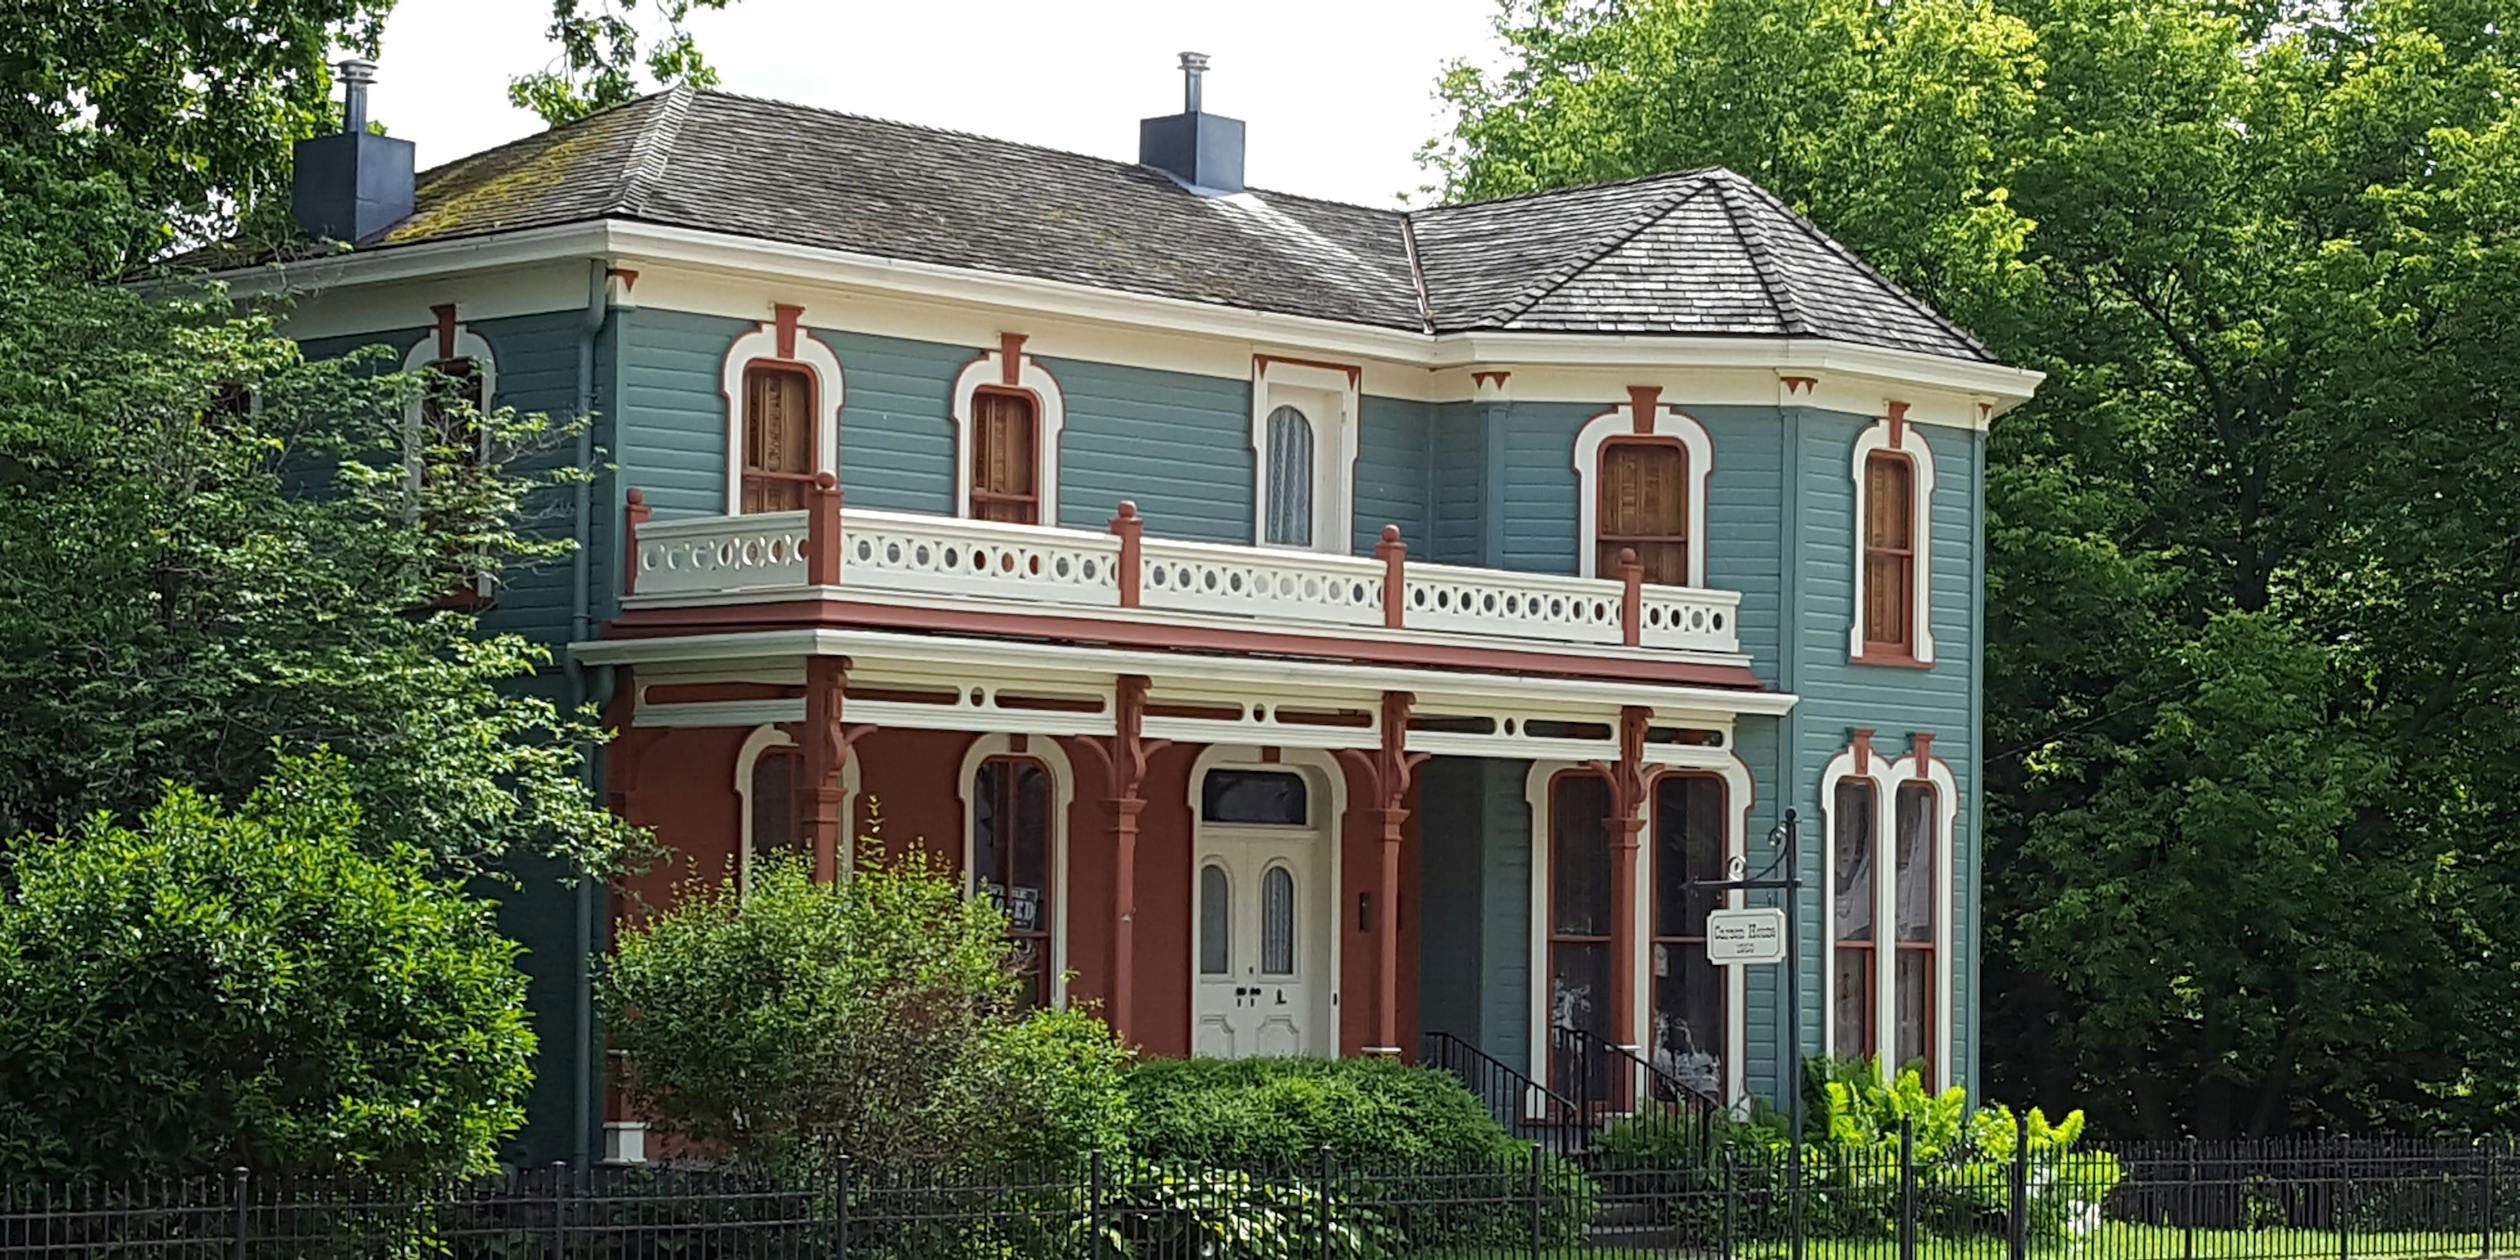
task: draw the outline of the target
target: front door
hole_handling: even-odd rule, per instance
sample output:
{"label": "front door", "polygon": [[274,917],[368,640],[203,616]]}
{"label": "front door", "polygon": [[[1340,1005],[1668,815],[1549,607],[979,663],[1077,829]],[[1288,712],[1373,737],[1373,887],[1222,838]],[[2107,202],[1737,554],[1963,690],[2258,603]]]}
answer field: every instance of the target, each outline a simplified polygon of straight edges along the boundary
{"label": "front door", "polygon": [[1194,1053],[1216,1057],[1286,1056],[1329,1053],[1329,966],[1325,836],[1291,828],[1244,828],[1205,823],[1200,828],[1194,895],[1195,952]]}

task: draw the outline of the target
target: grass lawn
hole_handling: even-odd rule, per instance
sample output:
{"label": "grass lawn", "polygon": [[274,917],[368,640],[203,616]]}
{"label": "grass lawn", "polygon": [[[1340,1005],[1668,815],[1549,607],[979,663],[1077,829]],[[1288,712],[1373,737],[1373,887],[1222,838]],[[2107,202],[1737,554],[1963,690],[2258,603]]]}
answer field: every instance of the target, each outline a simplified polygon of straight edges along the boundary
{"label": "grass lawn", "polygon": [[[2197,1230],[2190,1251],[2185,1233],[2177,1228],[2113,1222],[2073,1244],[2032,1243],[2028,1254],[2040,1260],[2271,1260],[2338,1260],[2340,1239],[2333,1232],[2278,1229],[2255,1231]],[[2482,1237],[2474,1232],[2351,1233],[2344,1241],[2344,1256],[2382,1260],[2470,1260],[2481,1255]],[[1663,1245],[1649,1234],[1640,1234],[1636,1244],[1601,1242],[1542,1249],[1543,1260],[1636,1260],[1651,1256],[1681,1256],[1718,1260],[1714,1249]],[[1917,1260],[2006,1260],[2007,1249],[2003,1238],[1978,1236],[1954,1238],[1919,1236]],[[1803,1252],[1807,1260],[1901,1260],[1895,1239],[1809,1239]],[[1784,1260],[1792,1254],[1788,1243],[1746,1239],[1734,1248],[1737,1260]],[[1512,1260],[1528,1254],[1520,1250],[1482,1248],[1425,1253],[1425,1260]],[[2520,1247],[2497,1246],[2498,1254],[2509,1257]]]}

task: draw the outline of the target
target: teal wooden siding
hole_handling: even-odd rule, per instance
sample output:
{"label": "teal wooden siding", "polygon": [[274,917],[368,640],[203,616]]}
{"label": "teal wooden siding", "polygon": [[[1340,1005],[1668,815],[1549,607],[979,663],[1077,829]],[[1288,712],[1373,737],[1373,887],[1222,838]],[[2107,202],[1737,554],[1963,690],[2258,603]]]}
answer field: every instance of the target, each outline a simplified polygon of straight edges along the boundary
{"label": "teal wooden siding", "polygon": [[1490,432],[1502,433],[1501,409],[1485,404],[1447,403],[1430,407],[1428,467],[1430,480],[1431,558],[1444,564],[1483,565],[1491,563],[1486,542],[1491,514],[1487,508]]}
{"label": "teal wooden siding", "polygon": [[1436,757],[1419,769],[1421,895],[1426,907],[1420,942],[1420,1024],[1426,1030],[1453,1033],[1509,1065],[1523,1066],[1529,1053],[1531,828],[1525,792],[1529,763],[1516,760]]}
{"label": "teal wooden siding", "polygon": [[1059,523],[1072,528],[1102,530],[1125,498],[1136,502],[1150,536],[1230,543],[1250,543],[1255,513],[1249,381],[1044,357],[1040,363],[1058,381],[1066,412],[1060,454]]}
{"label": "teal wooden siding", "polygon": [[1371,554],[1386,523],[1398,525],[1413,554],[1423,554],[1430,545],[1430,408],[1426,403],[1370,396],[1362,396],[1357,459],[1353,471],[1353,549],[1359,554]]}

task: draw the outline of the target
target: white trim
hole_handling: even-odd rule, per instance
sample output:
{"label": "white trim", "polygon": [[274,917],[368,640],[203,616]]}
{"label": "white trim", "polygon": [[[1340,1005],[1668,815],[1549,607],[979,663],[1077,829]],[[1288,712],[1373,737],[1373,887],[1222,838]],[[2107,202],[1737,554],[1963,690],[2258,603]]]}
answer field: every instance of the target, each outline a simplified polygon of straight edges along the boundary
{"label": "white trim", "polygon": [[1255,470],[1252,542],[1265,546],[1269,494],[1268,417],[1280,406],[1293,405],[1315,424],[1312,551],[1346,555],[1354,550],[1354,467],[1358,457],[1361,401],[1358,376],[1341,369],[1287,362],[1269,356],[1255,356],[1252,378],[1251,445]]}
{"label": "white trim", "polygon": [[1930,665],[1934,662],[1934,643],[1931,628],[1930,535],[1936,463],[1929,443],[1913,424],[1899,424],[1899,440],[1893,442],[1892,423],[1884,417],[1865,429],[1857,438],[1852,455],[1854,554],[1848,649],[1849,660],[1859,662],[1865,656],[1864,611],[1866,590],[1864,540],[1867,517],[1866,463],[1874,453],[1892,452],[1908,456],[1913,467],[1912,508],[1913,596],[1910,601],[1912,655],[1919,664]]}
{"label": "white trim", "polygon": [[[1321,928],[1327,932],[1327,975],[1316,1016],[1321,1022],[1321,1036],[1334,1055],[1342,1042],[1342,962],[1345,916],[1341,913],[1347,802],[1345,774],[1332,753],[1316,749],[1280,748],[1277,761],[1265,760],[1260,746],[1211,743],[1194,760],[1188,777],[1187,802],[1191,824],[1189,967],[1187,972],[1194,990],[1198,980],[1199,868],[1196,839],[1205,823],[1201,816],[1204,777],[1214,769],[1305,770],[1314,798],[1308,793],[1309,822],[1303,827],[1248,828],[1254,831],[1301,831],[1320,837],[1325,847],[1322,859],[1328,884]],[[1194,1044],[1198,1028],[1195,995],[1185,1015],[1189,1044]]]}
{"label": "white trim", "polygon": [[[469,358],[475,362],[480,386],[480,410],[486,413],[496,406],[497,365],[487,341],[460,320],[452,325],[452,355],[439,354],[439,332],[433,327],[405,353],[402,366],[404,373],[415,373],[441,360]],[[407,487],[416,494],[421,473],[418,448],[424,401],[416,392],[406,405],[404,419],[405,473]],[[480,454],[487,456],[491,434],[485,426],[481,434]]]}
{"label": "white trim", "polygon": [[[1952,1057],[1952,921],[1955,879],[1954,851],[1959,798],[1955,779],[1947,763],[1936,757],[1928,761],[1921,776],[1913,751],[1891,763],[1890,776],[1895,791],[1884,799],[1883,815],[1888,819],[1892,841],[1880,860],[1888,878],[1882,879],[1885,933],[1880,945],[1886,957],[1896,953],[1895,880],[1896,786],[1923,778],[1936,794],[1933,967],[1933,1079],[1925,1084],[1934,1089],[1956,1079]],[[1892,1048],[1881,1061],[1895,1071],[1895,964],[1895,958],[1881,992],[1880,1018],[1885,1045]]]}
{"label": "white trim", "polygon": [[816,376],[816,471],[838,473],[839,421],[845,390],[844,372],[835,352],[805,327],[801,318],[794,332],[794,358],[779,358],[777,324],[765,320],[735,339],[724,352],[721,373],[721,392],[725,410],[725,514],[740,514],[743,471],[743,383],[746,370],[757,360],[804,366]]}
{"label": "white trim", "polygon": [[1820,1045],[1824,1054],[1835,1053],[1835,952],[1837,945],[1834,880],[1838,818],[1833,807],[1839,783],[1855,778],[1873,785],[1874,921],[1873,963],[1875,1003],[1873,1056],[1877,1063],[1888,1064],[1894,1051],[1894,1036],[1885,1002],[1894,980],[1893,943],[1886,939],[1882,907],[1892,904],[1894,874],[1888,871],[1884,854],[1891,852],[1894,792],[1890,760],[1867,748],[1866,773],[1858,777],[1854,770],[1855,754],[1851,744],[1825,764],[1821,779],[1819,806],[1823,820],[1819,886],[1822,894],[1819,918],[1822,944]]}
{"label": "white trim", "polygon": [[[1546,1084],[1551,1043],[1549,1002],[1551,978],[1548,960],[1551,844],[1550,783],[1559,773],[1584,769],[1572,761],[1534,760],[1526,774],[1525,800],[1530,820],[1530,925],[1528,942],[1529,1010],[1528,1076]],[[1649,784],[1671,770],[1711,773],[1723,781],[1726,798],[1728,859],[1746,859],[1750,812],[1755,802],[1755,784],[1747,765],[1732,751],[1691,745],[1660,746]],[[1640,841],[1635,893],[1629,910],[1634,930],[1632,1010],[1641,1022],[1652,1018],[1653,880],[1654,820],[1650,794]],[[1726,973],[1725,1085],[1728,1104],[1746,1096],[1746,969],[1729,966]],[[1637,1046],[1640,1056],[1650,1053],[1650,1029],[1642,1026],[1624,1031],[1622,1043]],[[1744,905],[1743,892],[1727,893],[1728,906]]]}
{"label": "white trim", "polygon": [[[736,874],[738,890],[748,889],[753,843],[752,775],[759,757],[771,748],[794,748],[794,740],[776,725],[765,723],[750,731],[735,760],[733,785],[738,803]],[[860,785],[858,762],[853,756],[842,767],[841,821],[843,830],[837,856],[838,870],[844,878],[852,870],[855,833],[855,805]]]}
{"label": "white trim", "polygon": [[1009,733],[991,732],[975,737],[957,769],[956,791],[962,814],[962,875],[966,897],[975,893],[974,862],[976,847],[976,816],[970,791],[978,767],[990,757],[1030,758],[1044,764],[1051,777],[1052,796],[1048,862],[1053,923],[1050,939],[1051,1003],[1063,1007],[1067,1001],[1068,938],[1073,926],[1069,913],[1069,826],[1077,780],[1072,765],[1054,737],[1027,735],[1025,751],[1015,752]]}
{"label": "white trim", "polygon": [[1483,332],[1429,335],[1422,332],[1263,312],[841,250],[750,239],[719,232],[618,220],[376,249],[279,266],[263,265],[214,274],[237,297],[375,283],[555,260],[613,256],[624,265],[681,263],[789,282],[809,281],[1190,334],[1283,344],[1299,356],[1370,357],[1427,368],[1525,364],[1648,366],[1688,369],[1731,366],[1845,372],[1902,384],[1987,396],[1990,417],[2031,396],[2044,374],[1988,363],[1804,337],[1763,338]]}
{"label": "white trim", "polygon": [[1598,573],[1598,478],[1602,447],[1622,438],[1676,439],[1683,447],[1688,461],[1686,519],[1689,585],[1706,586],[1705,549],[1706,490],[1711,477],[1713,457],[1712,440],[1700,421],[1675,406],[1659,404],[1654,408],[1650,433],[1636,433],[1632,411],[1623,406],[1594,416],[1578,431],[1572,450],[1577,481],[1579,575],[1586,578],[1612,576]]}
{"label": "white trim", "polygon": [[[1037,524],[1057,526],[1061,434],[1064,426],[1064,400],[1055,378],[1029,353],[1019,354],[1018,379],[1013,388],[1031,393],[1035,397]],[[971,518],[972,403],[982,387],[1004,387],[1003,351],[987,350],[961,370],[953,385],[950,414],[955,433],[955,515]]]}

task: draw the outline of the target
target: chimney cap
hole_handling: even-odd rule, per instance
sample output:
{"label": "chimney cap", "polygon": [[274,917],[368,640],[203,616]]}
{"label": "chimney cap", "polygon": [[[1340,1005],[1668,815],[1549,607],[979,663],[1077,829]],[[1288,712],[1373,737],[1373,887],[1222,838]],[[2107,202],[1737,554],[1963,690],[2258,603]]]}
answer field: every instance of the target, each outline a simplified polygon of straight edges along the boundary
{"label": "chimney cap", "polygon": [[368,59],[353,58],[337,63],[336,74],[346,84],[371,84],[376,81],[377,63]]}
{"label": "chimney cap", "polygon": [[1209,55],[1201,52],[1191,51],[1183,51],[1178,54],[1180,68],[1185,71],[1200,71],[1208,68],[1210,61]]}

